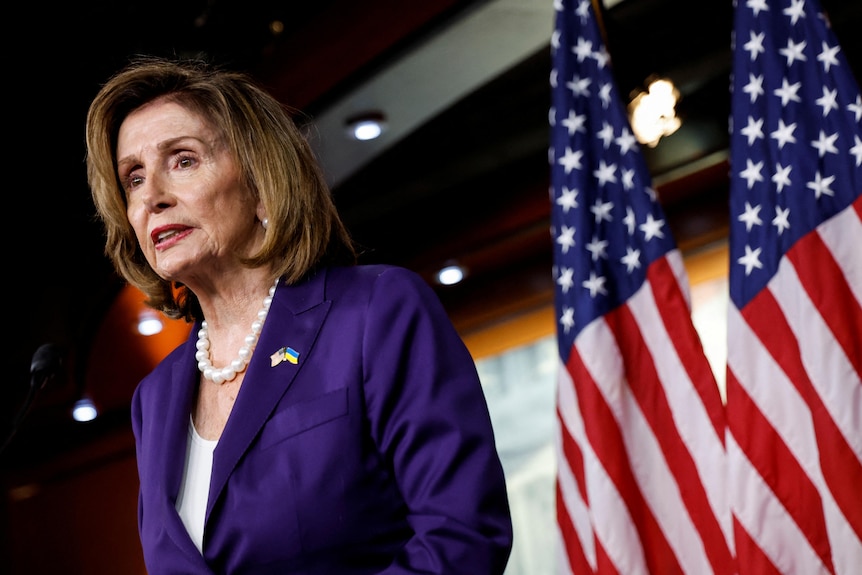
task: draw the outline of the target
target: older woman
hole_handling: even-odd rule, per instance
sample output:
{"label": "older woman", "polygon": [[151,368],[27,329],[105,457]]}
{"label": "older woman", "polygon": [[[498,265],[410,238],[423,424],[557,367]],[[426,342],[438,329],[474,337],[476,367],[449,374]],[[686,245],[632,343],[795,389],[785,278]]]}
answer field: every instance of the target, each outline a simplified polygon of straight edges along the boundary
{"label": "older woman", "polygon": [[356,254],[311,151],[287,110],[246,76],[197,62],[147,58],[135,61],[107,81],[91,104],[87,120],[88,176],[94,202],[106,232],[106,252],[120,275],[147,295],[149,304],[168,316],[195,322],[189,340],[172,352],[136,388],[131,409],[140,481],[139,530],[148,574],[248,573],[309,574],[501,574],[509,557],[512,535],[506,488],[487,408],[473,361],[431,289],[414,273],[400,267],[356,265]]}

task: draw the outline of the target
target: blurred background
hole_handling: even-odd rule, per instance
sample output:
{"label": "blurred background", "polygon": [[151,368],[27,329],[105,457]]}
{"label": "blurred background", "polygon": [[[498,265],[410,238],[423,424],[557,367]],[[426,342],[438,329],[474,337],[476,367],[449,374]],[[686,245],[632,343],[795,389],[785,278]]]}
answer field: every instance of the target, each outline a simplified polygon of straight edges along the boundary
{"label": "blurred background", "polygon": [[[11,180],[6,264],[12,319],[11,373],[0,389],[0,408],[6,444],[0,456],[4,520],[0,564],[11,573],[143,573],[135,523],[136,474],[128,408],[134,386],[166,353],[186,337],[189,326],[165,321],[144,308],[141,294],[124,286],[109,266],[87,187],[84,163],[84,118],[90,100],[107,77],[135,54],[201,56],[251,73],[295,113],[318,154],[348,226],[363,249],[363,261],[400,264],[419,272],[436,290],[453,321],[491,379],[505,372],[495,353],[535,339],[536,328],[514,320],[539,314],[543,337],[553,296],[548,166],[550,41],[554,20],[554,0],[433,0],[411,3],[389,0],[290,2],[224,0],[124,2],[88,1],[41,8],[7,7],[7,21],[17,38],[8,59],[7,166]],[[640,144],[674,236],[686,257],[693,257],[727,240],[729,82],[733,7],[730,0],[597,0],[619,93],[641,100],[653,79],[671,80],[676,90],[677,131]],[[862,77],[862,1],[821,0],[857,79]],[[382,120],[382,132],[377,139],[359,140],[348,132],[355,120]],[[462,267],[464,279],[455,285],[442,284],[435,274],[450,264]],[[71,412],[82,399],[94,408],[96,417],[79,423]],[[138,331],[141,320],[156,320],[154,332]],[[501,435],[515,436],[513,417]],[[47,370],[33,374],[33,358]]]}

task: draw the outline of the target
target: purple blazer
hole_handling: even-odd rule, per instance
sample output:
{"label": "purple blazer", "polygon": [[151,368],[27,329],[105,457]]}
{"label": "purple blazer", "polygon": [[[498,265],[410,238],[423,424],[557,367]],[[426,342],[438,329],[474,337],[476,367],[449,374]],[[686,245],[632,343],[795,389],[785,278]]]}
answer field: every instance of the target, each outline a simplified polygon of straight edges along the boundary
{"label": "purple blazer", "polygon": [[[197,330],[140,382],[133,397],[132,412],[140,485],[138,523],[148,575],[241,574],[503,574],[512,546],[512,530],[506,487],[487,408],[474,363],[432,289],[415,273],[391,265],[324,269],[299,286],[279,285],[229,420],[215,451],[201,556],[188,535],[175,508],[183,470],[190,411],[199,376],[194,356]],[[296,351],[296,360],[273,365],[270,356],[285,347]]]}

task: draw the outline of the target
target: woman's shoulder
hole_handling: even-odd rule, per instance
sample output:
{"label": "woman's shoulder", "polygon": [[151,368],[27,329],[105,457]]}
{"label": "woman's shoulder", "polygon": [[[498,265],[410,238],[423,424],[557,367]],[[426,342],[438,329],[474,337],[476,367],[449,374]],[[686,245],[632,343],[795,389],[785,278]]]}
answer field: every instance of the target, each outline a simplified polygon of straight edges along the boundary
{"label": "woman's shoulder", "polygon": [[327,280],[327,286],[332,287],[339,286],[345,290],[362,291],[367,293],[418,294],[425,296],[432,296],[434,292],[432,288],[420,274],[408,268],[391,264],[361,264],[352,266],[329,268]]}
{"label": "woman's shoulder", "polygon": [[383,279],[389,281],[427,284],[418,273],[408,268],[398,265],[397,264],[362,264],[350,266],[338,267],[329,268],[330,277],[336,281],[362,281],[373,283]]}

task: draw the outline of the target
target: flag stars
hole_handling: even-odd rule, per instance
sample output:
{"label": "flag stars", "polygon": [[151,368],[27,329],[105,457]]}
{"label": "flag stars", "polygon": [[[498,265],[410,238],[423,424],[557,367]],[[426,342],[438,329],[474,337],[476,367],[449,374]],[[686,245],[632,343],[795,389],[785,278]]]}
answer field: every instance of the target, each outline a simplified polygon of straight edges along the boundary
{"label": "flag stars", "polygon": [[822,51],[817,55],[817,60],[822,63],[825,71],[829,72],[832,65],[838,66],[837,54],[840,50],[839,46],[830,47],[824,40],[822,43]]}
{"label": "flag stars", "polygon": [[776,227],[778,235],[781,236],[783,231],[790,228],[789,219],[789,208],[782,209],[780,206],[775,206],[775,210],[776,214],[771,223]]}
{"label": "flag stars", "polygon": [[570,109],[567,117],[562,121],[562,125],[566,128],[569,136],[573,136],[577,132],[585,133],[586,131],[585,127],[586,115],[578,115],[575,111]]}
{"label": "flag stars", "polygon": [[609,148],[614,139],[614,130],[612,125],[607,122],[603,122],[603,126],[601,130],[597,132],[596,137],[601,140],[605,149]]}
{"label": "flag stars", "polygon": [[601,49],[594,53],[593,56],[597,63],[598,69],[603,69],[610,60],[610,56],[604,46],[602,46]]}
{"label": "flag stars", "polygon": [[556,283],[560,286],[562,293],[566,294],[570,288],[572,288],[574,284],[573,277],[574,270],[572,268],[564,267],[561,272],[558,278]]}
{"label": "flag stars", "polygon": [[616,138],[615,143],[619,146],[621,155],[625,155],[630,151],[635,148],[636,143],[636,139],[632,132],[627,128],[624,127],[620,136]]}
{"label": "flag stars", "polygon": [[635,170],[631,169],[621,169],[621,179],[623,186],[625,190],[630,190],[634,188],[634,178],[636,174]]}
{"label": "flag stars", "polygon": [[580,17],[581,21],[584,22],[589,19],[590,15],[590,0],[580,0],[575,10],[576,15]]}
{"label": "flag stars", "polygon": [[613,202],[602,202],[600,198],[597,198],[595,204],[589,210],[595,215],[595,223],[597,224],[603,221],[611,221],[612,219],[610,212],[613,207]]}
{"label": "flag stars", "polygon": [[761,225],[762,221],[759,216],[761,206],[759,205],[752,207],[749,202],[745,202],[745,209],[743,213],[738,216],[738,221],[745,222],[746,230],[749,233],[754,225]]}
{"label": "flag stars", "polygon": [[608,183],[616,183],[617,179],[615,174],[617,166],[613,163],[609,165],[602,159],[600,162],[599,168],[594,171],[593,175],[598,181],[599,187],[603,187]]}
{"label": "flag stars", "polygon": [[764,94],[763,83],[763,75],[756,76],[753,74],[749,74],[749,81],[743,88],[743,92],[749,94],[751,104],[756,102],[759,97]]}
{"label": "flag stars", "polygon": [[560,197],[556,199],[556,204],[562,208],[564,214],[568,213],[570,209],[574,209],[578,207],[577,196],[579,192],[577,189],[570,189],[564,185]]}
{"label": "flag stars", "polygon": [[573,151],[568,145],[564,155],[557,160],[559,164],[564,167],[565,174],[569,174],[574,169],[582,169],[581,158],[584,155],[582,150]]}
{"label": "flag stars", "polygon": [[600,259],[607,259],[607,255],[606,251],[608,244],[608,240],[602,240],[594,236],[591,242],[587,243],[585,247],[591,254],[592,261],[596,261]]}
{"label": "flag stars", "polygon": [[591,83],[591,78],[581,78],[578,76],[574,76],[573,79],[565,84],[575,97],[583,96],[581,97],[590,96],[589,87]]}
{"label": "flag stars", "polygon": [[814,180],[806,184],[807,188],[814,190],[815,194],[815,199],[819,199],[823,195],[834,196],[834,191],[830,188],[835,178],[834,176],[822,177],[820,173],[816,172]]}
{"label": "flag stars", "polygon": [[827,117],[832,110],[838,110],[837,97],[837,90],[830,90],[825,86],[823,86],[823,95],[816,100],[817,105],[821,106],[823,110],[823,117]]}
{"label": "flag stars", "polygon": [[610,97],[612,88],[612,83],[606,83],[601,86],[599,93],[599,97],[602,103],[603,109],[608,109],[611,99]]}
{"label": "flag stars", "polygon": [[847,110],[853,113],[857,122],[862,121],[862,96],[857,95],[855,102],[847,106]]}
{"label": "flag stars", "polygon": [[561,231],[556,240],[556,241],[561,247],[562,253],[566,254],[570,248],[575,247],[574,233],[575,235],[575,228],[563,225]]}
{"label": "flag stars", "polygon": [[856,159],[855,164],[857,167],[862,165],[862,140],[860,140],[859,136],[854,136],[855,143],[854,146],[849,149],[850,154],[854,155]]}
{"label": "flag stars", "polygon": [[583,37],[579,37],[576,45],[571,48],[572,53],[576,56],[578,62],[583,62],[587,57],[591,56],[592,50],[592,42],[587,40]]}
{"label": "flag stars", "polygon": [[746,244],[745,249],[745,255],[737,259],[737,263],[745,267],[745,275],[748,276],[752,272],[754,268],[762,269],[763,265],[760,261],[761,248],[757,248],[752,250],[750,246]]}
{"label": "flag stars", "polygon": [[764,136],[762,128],[763,124],[763,119],[755,120],[752,116],[748,116],[748,125],[740,130],[740,132],[747,137],[748,145],[751,146],[757,139],[765,137]]}
{"label": "flag stars", "polygon": [[798,21],[799,19],[805,17],[804,8],[804,0],[791,0],[791,6],[783,10],[783,13],[791,18],[791,22],[794,26]]}
{"label": "flag stars", "polygon": [[639,226],[639,228],[645,235],[645,240],[648,241],[656,237],[663,238],[664,236],[662,229],[664,225],[664,220],[656,220],[650,212],[647,216],[647,221]]}
{"label": "flag stars", "polygon": [[812,141],[811,146],[818,150],[818,155],[820,158],[824,157],[826,153],[832,153],[837,154],[838,150],[835,146],[835,142],[838,138],[838,134],[837,132],[828,136],[821,129],[818,140]]}
{"label": "flag stars", "polygon": [[768,7],[765,0],[748,0],[745,5],[752,10],[755,16],[758,16],[761,11],[768,11]]}
{"label": "flag stars", "polygon": [[771,179],[776,186],[777,192],[781,193],[786,185],[790,187],[791,183],[789,175],[791,171],[791,166],[784,167],[779,163],[776,164],[775,172]]}
{"label": "flag stars", "polygon": [[641,268],[640,259],[640,250],[634,249],[630,246],[626,248],[626,254],[622,257],[620,261],[625,265],[628,273],[630,273],[636,268]]}
{"label": "flag stars", "polygon": [[789,67],[793,65],[795,61],[805,62],[807,59],[803,52],[806,46],[806,42],[795,43],[792,38],[789,37],[787,47],[779,50],[779,53],[787,58],[787,66]]}
{"label": "flag stars", "polygon": [[763,177],[761,173],[763,162],[754,163],[750,158],[746,158],[746,169],[740,172],[740,176],[747,181],[747,186],[749,190],[753,187],[754,183],[763,181]]}
{"label": "flag stars", "polygon": [[591,271],[589,279],[582,282],[582,286],[589,291],[591,297],[595,298],[598,294],[607,295],[607,291],[605,287],[606,277],[602,276],[597,276],[594,271]]}
{"label": "flag stars", "polygon": [[574,314],[574,310],[572,307],[564,306],[563,309],[563,314],[559,320],[565,334],[568,334],[571,329],[575,327]]}
{"label": "flag stars", "polygon": [[769,135],[776,141],[779,150],[783,148],[786,143],[796,143],[796,140],[793,134],[797,125],[795,122],[787,126],[783,120],[784,119],[779,119],[779,127]]}
{"label": "flag stars", "polygon": [[629,236],[633,235],[634,233],[636,223],[635,218],[634,212],[630,206],[626,206],[626,215],[623,219],[623,223],[624,223],[627,229]]}
{"label": "flag stars", "polygon": [[759,54],[765,52],[763,45],[763,42],[765,37],[764,33],[756,34],[751,30],[749,41],[744,44],[744,48],[750,55],[751,61],[754,62],[757,58]]}
{"label": "flag stars", "polygon": [[782,106],[786,106],[790,101],[801,102],[801,98],[796,94],[801,87],[801,83],[789,84],[786,78],[783,78],[781,88],[775,90],[774,94],[780,97]]}

